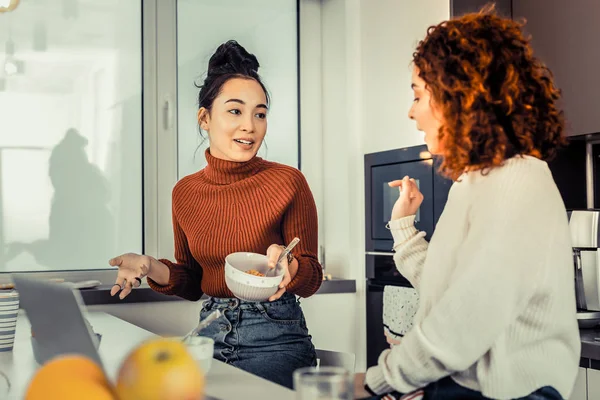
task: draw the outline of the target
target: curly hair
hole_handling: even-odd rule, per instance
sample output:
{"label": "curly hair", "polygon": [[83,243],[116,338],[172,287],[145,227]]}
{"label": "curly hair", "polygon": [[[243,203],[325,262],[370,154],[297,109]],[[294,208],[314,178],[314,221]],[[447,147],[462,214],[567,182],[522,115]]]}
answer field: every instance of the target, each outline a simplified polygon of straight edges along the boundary
{"label": "curly hair", "polygon": [[495,15],[494,6],[484,8],[480,13],[470,14],[429,27],[426,36],[418,45],[413,55],[413,62],[432,95],[432,100],[443,116],[443,123],[439,133],[441,164],[439,169],[441,173],[455,180],[465,171],[480,170],[485,174],[492,168],[503,164],[505,160],[516,155],[529,155],[545,160],[550,160],[555,156],[559,148],[566,144],[563,112],[555,104],[560,97],[560,91],[554,86],[552,72],[534,56],[529,41],[522,33],[523,23],[501,18]]}

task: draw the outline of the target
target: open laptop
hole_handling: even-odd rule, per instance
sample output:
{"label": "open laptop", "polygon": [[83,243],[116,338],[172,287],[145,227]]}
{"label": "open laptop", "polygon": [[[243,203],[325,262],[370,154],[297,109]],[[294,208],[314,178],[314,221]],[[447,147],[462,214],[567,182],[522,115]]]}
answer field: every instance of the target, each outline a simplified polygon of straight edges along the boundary
{"label": "open laptop", "polygon": [[[26,312],[39,347],[44,348],[44,354],[49,358],[64,354],[75,353],[84,355],[97,362],[107,375],[96,347],[96,337],[90,329],[83,315],[82,311],[85,307],[79,291],[64,283],[57,283],[26,277],[22,275],[13,275],[12,279],[19,293],[21,307]],[[205,400],[220,400],[214,397],[205,394]]]}
{"label": "open laptop", "polygon": [[59,355],[73,353],[81,354],[95,361],[105,370],[96,347],[98,340],[91,330],[82,313],[83,302],[79,291],[74,289],[67,284],[50,282],[14,274],[12,278],[20,297],[20,307],[24,309],[30,322],[38,347],[48,359]]}

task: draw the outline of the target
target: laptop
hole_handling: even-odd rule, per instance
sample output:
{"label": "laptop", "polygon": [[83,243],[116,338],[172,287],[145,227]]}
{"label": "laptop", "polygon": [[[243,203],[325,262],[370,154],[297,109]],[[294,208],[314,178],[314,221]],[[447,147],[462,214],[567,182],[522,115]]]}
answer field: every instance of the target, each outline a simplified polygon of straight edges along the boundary
{"label": "laptop", "polygon": [[[68,284],[51,282],[44,280],[34,279],[20,275],[13,275],[12,279],[19,293],[21,308],[25,310],[39,347],[44,349],[44,354],[48,359],[59,355],[76,353],[84,355],[97,362],[102,368],[106,377],[107,375],[96,346],[97,339],[84,318],[82,311],[85,307],[79,291]],[[205,400],[220,400],[217,398],[205,394]]]}
{"label": "laptop", "polygon": [[74,290],[69,284],[57,283],[26,277],[22,275],[13,275],[12,278],[18,292],[20,300],[20,307],[25,310],[35,337],[39,351],[44,354],[44,358],[49,359],[59,355],[76,353],[81,354],[98,363],[105,373],[102,361],[97,350],[97,337],[91,330],[82,313],[83,301],[78,290]]}

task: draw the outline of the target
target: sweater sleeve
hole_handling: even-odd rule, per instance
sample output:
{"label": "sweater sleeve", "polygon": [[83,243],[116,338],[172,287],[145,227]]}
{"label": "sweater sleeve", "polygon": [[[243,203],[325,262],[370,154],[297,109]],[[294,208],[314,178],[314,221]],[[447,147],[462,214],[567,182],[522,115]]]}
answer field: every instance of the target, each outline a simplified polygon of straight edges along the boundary
{"label": "sweater sleeve", "polygon": [[320,288],[323,277],[323,272],[317,256],[318,250],[318,219],[316,205],[308,184],[302,174],[298,171],[296,192],[290,205],[283,218],[282,225],[282,232],[285,243],[289,243],[295,236],[301,240],[291,252],[298,261],[298,272],[287,287],[287,291],[305,298],[311,296]]}
{"label": "sweater sleeve", "polygon": [[428,243],[425,239],[425,232],[418,232],[414,225],[415,215],[411,215],[400,219],[390,221],[388,225],[394,240],[394,261],[396,266],[399,271],[413,286],[418,292],[421,273],[425,260],[428,248]]}
{"label": "sweater sleeve", "polygon": [[149,284],[152,289],[160,293],[170,295],[175,295],[193,301],[199,300],[203,294],[201,289],[202,269],[191,253],[186,236],[178,221],[174,209],[172,214],[174,234],[175,254],[176,263],[166,259],[158,260],[167,265],[170,271],[168,284],[164,286],[158,284],[150,278],[147,279]]}
{"label": "sweater sleeve", "polygon": [[[543,198],[525,189],[515,181],[509,185],[498,185],[497,189],[482,193],[473,204],[468,215],[469,229],[457,253],[456,268],[441,298],[404,338],[401,344],[382,353],[377,366],[370,368],[367,373],[367,385],[378,394],[393,390],[409,392],[456,372],[466,370],[484,355],[493,345],[495,341],[515,319],[533,293],[546,260],[555,225],[546,226],[557,210],[545,207]],[[444,269],[443,264],[430,267]]]}

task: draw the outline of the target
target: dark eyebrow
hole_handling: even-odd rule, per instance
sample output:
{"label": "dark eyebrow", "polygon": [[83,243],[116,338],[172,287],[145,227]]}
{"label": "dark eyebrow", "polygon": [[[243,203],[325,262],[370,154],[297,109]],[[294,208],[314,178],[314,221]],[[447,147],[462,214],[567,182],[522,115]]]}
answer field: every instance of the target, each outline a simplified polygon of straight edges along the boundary
{"label": "dark eyebrow", "polygon": [[[233,98],[226,101],[225,104],[231,102],[239,103],[239,104],[243,105],[247,104],[242,100]],[[254,108],[263,108],[268,110],[268,107],[264,104],[259,104]]]}
{"label": "dark eyebrow", "polygon": [[418,90],[419,86],[414,83],[411,83],[411,89],[413,90],[417,88]]}
{"label": "dark eyebrow", "polygon": [[225,104],[231,102],[239,103],[240,104],[245,105],[245,102],[242,100],[233,98],[228,100],[225,103]]}

